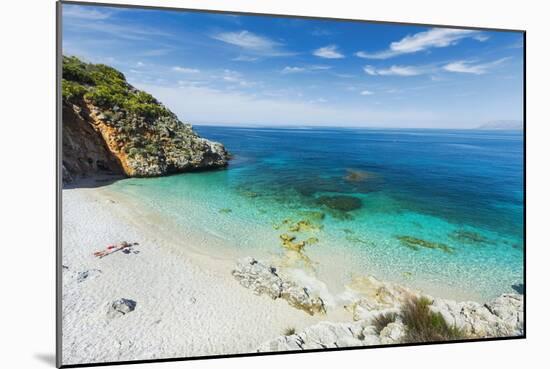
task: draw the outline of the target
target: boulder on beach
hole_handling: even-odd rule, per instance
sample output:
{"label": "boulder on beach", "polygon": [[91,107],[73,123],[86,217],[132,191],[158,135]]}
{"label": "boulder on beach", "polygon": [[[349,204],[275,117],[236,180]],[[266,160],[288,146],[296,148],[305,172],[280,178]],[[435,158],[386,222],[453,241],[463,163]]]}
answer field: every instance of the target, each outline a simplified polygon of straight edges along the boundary
{"label": "boulder on beach", "polygon": [[326,313],[326,308],[323,300],[307,287],[298,285],[297,283],[280,275],[276,267],[269,265],[250,257],[239,261],[232,274],[242,286],[252,290],[255,294],[260,295],[264,294],[274,299],[282,298],[287,301],[289,305],[304,311],[311,315],[318,313],[322,314]]}
{"label": "boulder on beach", "polygon": [[119,317],[127,314],[135,310],[137,302],[130,299],[123,298],[116,300],[110,304],[109,308],[107,313],[108,317],[113,318]]}

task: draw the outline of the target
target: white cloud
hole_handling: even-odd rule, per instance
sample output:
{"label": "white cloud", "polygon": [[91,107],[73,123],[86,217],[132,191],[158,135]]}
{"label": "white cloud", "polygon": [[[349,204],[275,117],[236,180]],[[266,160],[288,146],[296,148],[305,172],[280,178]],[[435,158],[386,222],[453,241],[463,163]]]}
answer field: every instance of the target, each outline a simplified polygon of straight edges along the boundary
{"label": "white cloud", "polygon": [[329,46],[322,47],[318,49],[314,50],[313,55],[323,58],[332,59],[338,59],[346,57],[341,53],[338,51],[338,47],[335,45],[327,45]]}
{"label": "white cloud", "polygon": [[284,74],[294,73],[298,73],[306,71],[306,69],[302,67],[293,67],[287,66],[280,72]]}
{"label": "white cloud", "polygon": [[308,68],[311,70],[328,70],[332,68],[331,66],[323,65],[313,65]]}
{"label": "white cloud", "polygon": [[234,46],[236,46],[249,52],[266,56],[285,56],[290,54],[282,49],[283,45],[282,43],[272,40],[266,37],[255,34],[246,30],[236,32],[224,32],[211,36],[212,38]]}
{"label": "white cloud", "polygon": [[232,61],[236,61],[251,62],[258,60],[258,59],[259,58],[250,56],[244,55],[240,55],[232,59]]}
{"label": "white cloud", "polygon": [[242,77],[241,73],[237,72],[232,70],[226,69],[223,73],[222,79],[229,82],[236,82],[240,81]]}
{"label": "white cloud", "polygon": [[375,94],[371,91],[367,90],[364,90],[360,92],[360,95],[366,96]]}
{"label": "white cloud", "polygon": [[[256,125],[260,124],[287,125],[291,122],[299,122],[304,125],[339,125],[343,122],[351,126],[373,126],[400,127],[405,120],[410,124],[424,127],[441,125],[442,117],[430,111],[401,109],[377,110],[366,107],[340,107],[318,100],[312,102],[289,97],[288,92],[279,97],[271,98],[257,95],[258,91],[247,93],[237,90],[219,90],[206,87],[187,86],[165,87],[154,85],[139,84],[135,86],[152,94],[172,110],[183,120],[197,124]],[[265,115],[270,111],[277,111],[277,114]],[[268,95],[266,90],[263,95]]]}
{"label": "white cloud", "polygon": [[474,35],[473,38],[478,41],[483,42],[487,41],[490,37],[488,35],[484,34],[476,34],[478,35]]}
{"label": "white cloud", "polygon": [[[84,10],[79,8],[67,8],[63,13],[64,28],[80,31],[84,30],[108,34],[110,37],[101,41],[111,41],[114,39],[121,39],[141,41],[154,38],[154,36],[172,38],[172,34],[161,30],[161,27],[147,27],[141,24],[136,24],[119,22],[115,22],[106,18],[110,17],[105,13],[88,9]],[[66,14],[69,10],[69,15]]]}
{"label": "white cloud", "polygon": [[502,58],[492,62],[475,64],[469,61],[456,61],[448,64],[443,67],[443,69],[449,72],[474,74],[479,75],[487,73],[491,69],[496,66],[504,62],[510,58]]}
{"label": "white cloud", "polygon": [[193,74],[200,73],[200,69],[182,67],[178,66],[174,66],[172,69],[172,70],[180,73],[184,73]]}
{"label": "white cloud", "polygon": [[163,56],[173,51],[173,49],[169,48],[158,48],[160,49],[155,49],[147,50],[137,53],[137,55],[146,57],[150,57]]}
{"label": "white cloud", "polygon": [[281,73],[286,74],[294,73],[309,72],[328,70],[332,68],[331,66],[321,65],[312,65],[308,66],[304,66],[300,67],[294,66],[286,66],[281,72]]}
{"label": "white cloud", "polygon": [[64,5],[62,9],[62,14],[63,18],[75,18],[91,20],[103,20],[109,18],[112,12],[102,11],[96,8],[91,8],[83,6],[73,5]]}
{"label": "white cloud", "polygon": [[478,31],[458,29],[437,28],[433,28],[429,30],[417,33],[412,35],[408,35],[399,41],[392,42],[387,50],[371,53],[363,51],[358,51],[355,55],[361,58],[372,59],[385,59],[404,54],[413,53],[433,48],[438,48],[447,47],[455,44],[462,39],[470,37],[482,42],[489,38]]}
{"label": "white cloud", "polygon": [[314,36],[329,36],[333,34],[333,32],[329,31],[330,30],[320,28],[316,28],[310,33]]}
{"label": "white cloud", "polygon": [[205,86],[209,84],[207,81],[193,80],[178,80],[177,82],[179,86],[184,87],[200,87]]}
{"label": "white cloud", "polygon": [[255,82],[251,82],[245,79],[241,73],[233,70],[226,69],[221,76],[221,80],[241,87],[250,87],[256,85],[256,83]]}
{"label": "white cloud", "polygon": [[395,65],[388,68],[378,69],[370,65],[366,65],[363,69],[366,74],[374,76],[405,76],[403,77],[412,76],[416,76],[428,73],[429,71],[428,69],[423,67],[407,66],[403,66]]}

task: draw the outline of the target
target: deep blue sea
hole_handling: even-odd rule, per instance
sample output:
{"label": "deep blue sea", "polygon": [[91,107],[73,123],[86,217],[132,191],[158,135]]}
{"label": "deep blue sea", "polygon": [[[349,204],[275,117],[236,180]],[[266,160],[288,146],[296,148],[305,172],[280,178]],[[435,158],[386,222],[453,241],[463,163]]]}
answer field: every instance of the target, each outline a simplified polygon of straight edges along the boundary
{"label": "deep blue sea", "polygon": [[[226,170],[191,173],[152,179],[129,179],[114,183],[113,188],[131,195],[183,226],[190,226],[225,240],[225,244],[239,255],[278,254],[284,262],[300,264],[331,281],[328,286],[336,288],[355,275],[367,274],[449,297],[485,300],[513,290],[512,285],[523,283],[523,187],[523,133],[518,131],[442,130],[427,129],[277,128],[244,128],[196,126],[195,130],[202,136],[223,143],[234,157]],[[279,237],[285,230],[285,224],[311,218],[312,214],[317,216],[311,221],[322,228],[313,235],[320,241],[303,249],[304,257],[292,258],[282,246]]]}

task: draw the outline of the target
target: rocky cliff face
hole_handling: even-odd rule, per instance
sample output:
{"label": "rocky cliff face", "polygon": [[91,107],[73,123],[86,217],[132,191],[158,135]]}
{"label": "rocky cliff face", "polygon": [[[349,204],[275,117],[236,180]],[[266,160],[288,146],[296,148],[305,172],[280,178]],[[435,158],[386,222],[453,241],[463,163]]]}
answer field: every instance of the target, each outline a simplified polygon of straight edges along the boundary
{"label": "rocky cliff face", "polygon": [[228,155],[223,145],[200,137],[194,132],[191,125],[183,123],[170,111],[153,97],[145,92],[136,89],[126,82],[124,75],[111,67],[99,64],[87,64],[74,57],[63,57],[62,97],[63,145],[63,181],[67,183],[77,178],[100,174],[118,174],[134,177],[147,177],[187,171],[223,167],[227,165]]}

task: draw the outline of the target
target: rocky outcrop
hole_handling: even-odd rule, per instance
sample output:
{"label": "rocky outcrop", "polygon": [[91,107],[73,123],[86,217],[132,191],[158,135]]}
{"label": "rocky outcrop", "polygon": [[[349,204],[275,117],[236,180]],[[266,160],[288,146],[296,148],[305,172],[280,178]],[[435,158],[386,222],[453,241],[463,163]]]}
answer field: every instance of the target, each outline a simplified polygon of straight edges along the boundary
{"label": "rocky outcrop", "polygon": [[[520,336],[524,334],[524,295],[514,294],[504,294],[484,304],[471,301],[460,302],[442,299],[436,299],[398,285],[380,281],[371,276],[355,278],[347,287],[345,309],[351,313],[349,322],[332,322],[324,321],[289,335],[282,335],[260,345],[257,351],[281,351],[392,344],[410,342],[407,338],[408,326],[404,324],[406,315],[404,307],[412,301],[423,299],[429,307],[429,311],[459,333],[460,339]],[[295,282],[284,276],[274,267],[252,258],[247,258],[239,262],[233,274],[242,285],[260,295],[265,294],[274,299],[285,298],[291,306],[305,310],[312,314],[320,311],[325,312],[328,308],[319,297],[315,298],[307,286],[300,286]],[[383,316],[392,316],[391,320],[379,319]],[[295,296],[288,300],[289,295]]]}
{"label": "rocky outcrop", "polygon": [[123,74],[108,66],[97,64],[87,64],[74,57],[63,57],[62,99],[63,182],[69,182],[77,178],[98,174],[123,175],[134,177],[149,177],[181,172],[223,167],[227,165],[229,157],[223,145],[200,137],[194,132],[191,125],[183,123],[172,112],[150,95],[128,84]]}
{"label": "rocky outcrop", "polygon": [[504,294],[499,297],[485,304],[480,304],[472,301],[460,302],[449,300],[435,299],[430,307],[432,311],[436,312],[441,314],[447,323],[465,331],[469,335],[475,337],[494,337],[515,336],[522,335],[524,330],[523,313],[523,296],[516,294]]}
{"label": "rocky outcrop", "polygon": [[370,332],[368,340],[364,334],[365,328],[359,323],[340,323],[322,322],[305,329],[300,333],[287,336],[281,336],[276,338],[261,345],[257,350],[258,352],[281,351],[297,350],[318,349],[358,346],[364,345],[366,341],[372,344],[378,343],[372,336],[374,336],[374,332]]}
{"label": "rocky outcrop", "polygon": [[[378,334],[371,318],[352,322],[322,322],[307,328],[300,332],[289,336],[283,335],[261,344],[257,349],[258,352],[300,350],[394,344],[404,343],[407,328],[399,318],[394,322],[389,323]],[[452,302],[448,300],[435,300],[430,308],[442,314],[447,324],[463,329],[466,334],[465,338],[480,338],[521,336],[523,332],[523,298],[518,295],[503,295],[498,298],[484,305],[473,302]],[[379,312],[371,311],[370,317],[381,314]],[[495,309],[490,311],[489,306]]]}
{"label": "rocky outcrop", "polygon": [[370,321],[379,315],[393,312],[397,313],[401,305],[412,298],[420,296],[419,293],[401,286],[386,282],[381,281],[372,276],[361,276],[353,279],[348,288],[359,296],[347,306],[348,310],[352,312],[354,320],[359,320]]}
{"label": "rocky outcrop", "polygon": [[277,270],[274,266],[267,265],[253,258],[248,257],[238,262],[237,266],[232,272],[233,275],[242,286],[252,290],[255,294],[262,295],[264,294],[273,299],[284,299],[292,306],[302,310],[311,315],[318,313],[322,314],[326,312],[326,308],[323,300],[305,287],[301,286],[279,274]]}

